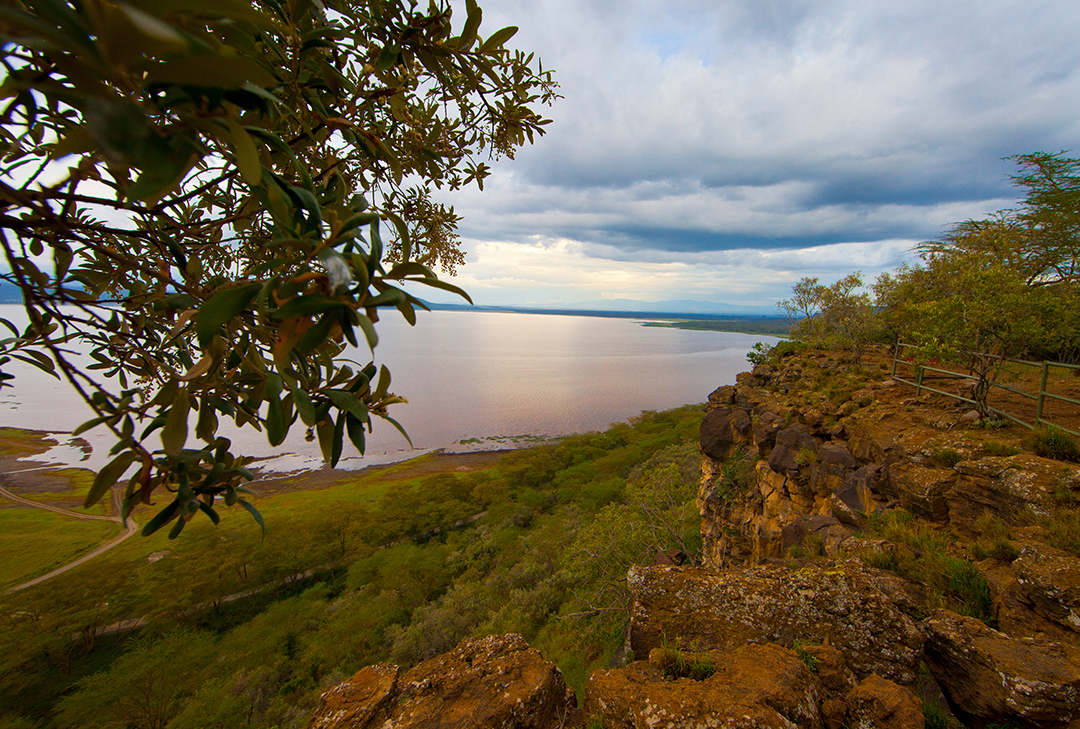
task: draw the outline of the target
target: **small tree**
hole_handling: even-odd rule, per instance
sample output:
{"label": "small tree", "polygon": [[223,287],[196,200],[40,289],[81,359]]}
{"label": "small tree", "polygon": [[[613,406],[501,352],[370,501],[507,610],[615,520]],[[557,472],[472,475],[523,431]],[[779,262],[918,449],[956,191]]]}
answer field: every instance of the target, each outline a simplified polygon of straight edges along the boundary
{"label": "small tree", "polygon": [[[13,0],[0,7],[4,72],[0,134],[5,148],[0,186],[0,247],[9,270],[0,279],[21,289],[30,326],[0,342],[0,367],[15,358],[67,380],[97,415],[78,429],[109,428],[117,442],[85,501],[93,505],[117,482],[126,483],[123,514],[165,489],[172,498],[143,528],[146,535],[171,522],[173,537],[201,510],[216,522],[215,499],[256,511],[240,497],[248,460],[230,453],[231,443],[216,434],[220,418],[264,431],[271,445],[281,444],[297,419],[318,440],[326,461],[336,465],[347,437],[362,454],[374,415],[387,420],[396,397],[386,368],[350,365],[342,356],[346,344],[375,348],[379,309],[394,308],[412,324],[423,303],[402,287],[406,282],[466,294],[436,276],[435,267],[450,271],[461,262],[454,210],[432,200],[435,190],[484,183],[490,158],[506,155],[543,132],[545,121],[532,108],[555,98],[555,83],[532,56],[505,48],[516,27],[480,36],[481,8],[466,0],[466,19],[455,29],[448,0],[432,0],[424,10],[402,0],[222,0],[95,2]],[[72,344],[87,348],[94,363],[82,368],[69,356]]]}
{"label": "small tree", "polygon": [[818,278],[804,277],[793,288],[791,299],[783,300],[778,303],[778,308],[788,319],[791,325],[791,336],[804,341],[810,342],[814,333],[813,327],[814,317],[820,310],[825,287],[821,286]]}
{"label": "small tree", "polygon": [[1049,302],[1046,289],[1026,285],[1022,277],[1001,264],[979,267],[957,257],[949,261],[931,260],[930,268],[950,267],[949,287],[939,291],[936,297],[913,303],[914,334],[922,357],[971,363],[971,370],[976,379],[971,395],[981,416],[989,415],[988,395],[1001,370],[1004,358],[1019,356],[1033,343],[1046,338],[1046,324],[1053,325],[1045,316]]}

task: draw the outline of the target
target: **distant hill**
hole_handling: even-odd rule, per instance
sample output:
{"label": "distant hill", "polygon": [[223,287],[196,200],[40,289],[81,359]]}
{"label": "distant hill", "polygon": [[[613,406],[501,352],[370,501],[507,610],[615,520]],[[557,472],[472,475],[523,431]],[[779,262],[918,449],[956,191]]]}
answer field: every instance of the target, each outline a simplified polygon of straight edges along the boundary
{"label": "distant hill", "polygon": [[778,311],[775,305],[746,305],[696,300],[668,300],[651,302],[628,299],[603,299],[570,304],[552,305],[546,308],[557,309],[615,311],[646,313],[697,314],[726,315],[741,315],[778,316]]}

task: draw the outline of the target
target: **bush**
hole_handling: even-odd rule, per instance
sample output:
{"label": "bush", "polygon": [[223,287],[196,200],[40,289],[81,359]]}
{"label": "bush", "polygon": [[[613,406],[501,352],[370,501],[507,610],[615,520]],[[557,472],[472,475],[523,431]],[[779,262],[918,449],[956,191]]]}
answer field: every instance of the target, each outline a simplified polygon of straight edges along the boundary
{"label": "bush", "polygon": [[773,347],[762,342],[756,342],[753,346],[747,353],[746,358],[754,366],[767,363],[770,359]]}
{"label": "bush", "polygon": [[675,647],[667,646],[666,639],[657,656],[658,665],[663,675],[666,679],[674,681],[680,678],[690,678],[696,681],[704,680],[712,676],[715,672],[715,668],[711,660],[705,656],[687,656],[676,643]]}
{"label": "bush", "polygon": [[1050,425],[1040,425],[1025,437],[1024,442],[1025,447],[1044,457],[1062,461],[1080,462],[1080,447],[1069,433],[1060,428]]}
{"label": "bush", "polygon": [[990,441],[983,444],[983,450],[992,456],[1005,457],[1009,457],[1021,453],[1022,449],[995,441]]}
{"label": "bush", "polygon": [[936,466],[947,468],[953,468],[958,463],[964,459],[963,454],[951,448],[942,448],[934,451],[931,455],[930,459]]}
{"label": "bush", "polygon": [[818,668],[819,660],[815,655],[807,651],[802,641],[795,641],[794,646],[796,652],[798,656],[806,665],[811,672],[816,672]]}

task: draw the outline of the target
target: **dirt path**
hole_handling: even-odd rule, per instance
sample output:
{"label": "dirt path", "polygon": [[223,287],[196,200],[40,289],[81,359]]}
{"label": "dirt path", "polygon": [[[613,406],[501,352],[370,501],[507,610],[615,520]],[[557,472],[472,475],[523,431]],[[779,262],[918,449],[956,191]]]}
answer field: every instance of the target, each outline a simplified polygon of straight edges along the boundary
{"label": "dirt path", "polygon": [[[16,495],[0,485],[0,495],[13,501],[78,519],[104,521],[111,521],[122,525],[125,529],[120,535],[112,540],[101,545],[89,553],[61,567],[46,574],[24,583],[8,589],[7,592],[15,592],[43,582],[59,575],[94,558],[118,545],[136,533],[138,526],[133,519],[129,518],[125,524],[119,516],[103,516],[81,513],[42,503]],[[121,507],[121,497],[118,491],[112,490],[112,504],[114,513],[120,513]]]}

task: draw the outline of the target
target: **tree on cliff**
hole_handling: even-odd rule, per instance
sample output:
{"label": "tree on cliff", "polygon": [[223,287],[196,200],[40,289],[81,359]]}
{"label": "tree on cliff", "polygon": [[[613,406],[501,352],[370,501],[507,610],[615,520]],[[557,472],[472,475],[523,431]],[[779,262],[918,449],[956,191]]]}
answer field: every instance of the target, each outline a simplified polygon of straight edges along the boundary
{"label": "tree on cliff", "polygon": [[[506,155],[543,133],[545,121],[533,108],[555,98],[555,83],[532,56],[506,48],[513,26],[480,36],[481,8],[467,0],[465,21],[455,29],[448,0],[433,0],[424,11],[400,0],[146,0],[85,2],[16,0],[0,6],[3,41],[0,130],[5,149],[0,187],[0,242],[8,270],[0,278],[20,288],[30,325],[0,342],[0,367],[16,358],[69,381],[97,415],[81,428],[107,427],[117,442],[85,501],[92,505],[135,466],[125,491],[124,514],[160,489],[172,498],[144,529],[147,534],[173,521],[172,537],[200,510],[216,522],[215,498],[255,510],[240,498],[246,463],[217,432],[220,418],[265,431],[270,444],[280,444],[298,418],[332,465],[339,459],[346,436],[361,452],[374,415],[391,421],[387,408],[397,402],[385,367],[347,365],[346,344],[374,349],[379,309],[396,308],[411,324],[423,303],[400,286],[408,282],[466,294],[435,275],[461,264],[454,210],[433,200],[434,190],[483,183],[491,168],[484,161]],[[75,345],[88,349],[92,363],[83,367],[71,355]]]}

